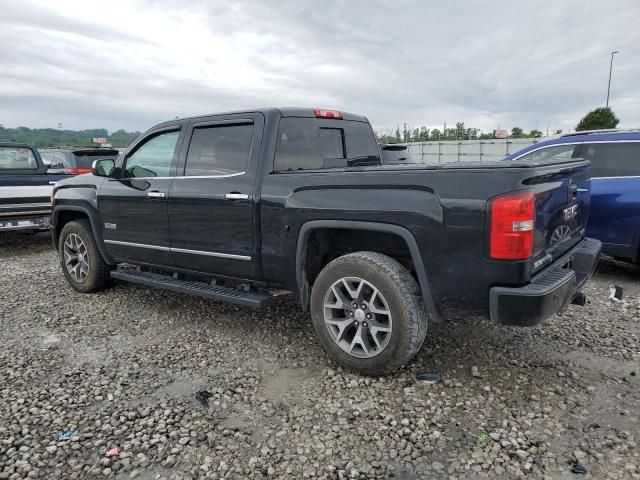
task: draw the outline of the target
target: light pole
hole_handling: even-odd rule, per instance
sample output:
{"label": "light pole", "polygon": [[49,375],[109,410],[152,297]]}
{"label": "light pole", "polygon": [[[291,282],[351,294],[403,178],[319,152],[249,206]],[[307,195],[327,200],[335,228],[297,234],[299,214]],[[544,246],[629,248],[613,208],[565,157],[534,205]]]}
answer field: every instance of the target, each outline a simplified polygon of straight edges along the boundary
{"label": "light pole", "polygon": [[619,51],[612,51],[611,54],[610,65],[609,78],[607,94],[606,107],[608,107],[609,103],[610,91],[612,72],[612,68],[613,58],[615,54],[620,53]]}

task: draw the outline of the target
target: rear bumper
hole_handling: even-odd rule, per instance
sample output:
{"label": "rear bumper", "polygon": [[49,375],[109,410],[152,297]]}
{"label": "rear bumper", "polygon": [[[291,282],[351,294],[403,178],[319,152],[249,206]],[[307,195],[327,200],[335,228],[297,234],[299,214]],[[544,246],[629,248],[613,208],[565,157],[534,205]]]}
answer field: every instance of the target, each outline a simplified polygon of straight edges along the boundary
{"label": "rear bumper", "polygon": [[599,240],[586,238],[543,272],[533,278],[529,284],[521,287],[494,287],[490,289],[489,298],[491,319],[505,325],[534,326],[550,316],[559,312],[566,308],[593,274],[596,268],[602,245]]}

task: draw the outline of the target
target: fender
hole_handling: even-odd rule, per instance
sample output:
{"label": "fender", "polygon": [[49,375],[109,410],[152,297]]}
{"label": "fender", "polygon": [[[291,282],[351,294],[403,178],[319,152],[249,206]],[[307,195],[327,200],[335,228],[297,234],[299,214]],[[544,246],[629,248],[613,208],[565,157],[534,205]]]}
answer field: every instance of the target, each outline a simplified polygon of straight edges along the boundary
{"label": "fender", "polygon": [[100,236],[96,226],[98,223],[96,219],[96,214],[86,207],[74,205],[61,205],[54,207],[51,218],[52,220],[52,238],[56,252],[58,248],[58,239],[55,226],[57,225],[57,219],[61,211],[76,211],[84,213],[87,217],[90,223],[96,244],[100,253],[107,264],[114,265],[115,263],[108,253],[102,241],[102,237]]}
{"label": "fender", "polygon": [[304,266],[306,262],[306,248],[310,232],[322,228],[333,228],[376,231],[394,234],[399,236],[407,243],[416,271],[423,298],[431,320],[437,322],[441,321],[441,317],[434,301],[429,282],[428,276],[421,257],[416,240],[409,230],[403,227],[391,224],[361,221],[335,220],[315,220],[304,223],[299,232],[296,253],[296,275],[299,297],[303,310],[307,310],[309,305],[310,287],[307,280]]}

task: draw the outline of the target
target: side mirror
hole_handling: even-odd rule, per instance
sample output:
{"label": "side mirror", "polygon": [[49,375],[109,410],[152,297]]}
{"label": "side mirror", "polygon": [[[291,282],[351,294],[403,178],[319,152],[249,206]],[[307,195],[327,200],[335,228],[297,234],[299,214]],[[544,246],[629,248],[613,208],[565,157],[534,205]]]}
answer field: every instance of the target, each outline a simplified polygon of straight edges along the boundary
{"label": "side mirror", "polygon": [[112,159],[100,159],[93,161],[91,171],[93,175],[101,177],[110,177],[113,172],[115,168],[115,161]]}

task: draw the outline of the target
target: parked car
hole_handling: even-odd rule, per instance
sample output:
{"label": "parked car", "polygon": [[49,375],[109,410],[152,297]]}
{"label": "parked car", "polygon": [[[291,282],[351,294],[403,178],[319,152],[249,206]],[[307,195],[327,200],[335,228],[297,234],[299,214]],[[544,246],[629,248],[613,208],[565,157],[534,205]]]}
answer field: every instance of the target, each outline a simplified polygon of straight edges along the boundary
{"label": "parked car", "polygon": [[[270,303],[269,289],[284,289],[294,293],[303,310],[310,310],[313,325],[323,347],[342,366],[366,374],[379,374],[402,366],[416,354],[425,339],[428,319],[478,314],[509,325],[534,325],[584,297],[579,292],[594,270],[601,242],[584,238],[589,192],[577,191],[575,182],[589,179],[588,161],[570,159],[536,162],[457,163],[450,165],[382,165],[373,130],[365,117],[336,111],[286,108],[257,110],[173,120],[153,127],[132,144],[119,159],[95,161],[91,175],[69,178],[55,185],[52,234],[67,282],[79,292],[94,292],[106,287],[114,279],[257,307]],[[569,230],[562,242],[547,234],[558,217]]]}
{"label": "parked car", "polygon": [[0,143],[0,231],[18,230],[27,231],[47,230],[50,225],[52,184],[58,180],[64,179],[68,175],[59,175],[48,172],[37,150],[29,145],[16,143]]}
{"label": "parked car", "polygon": [[40,152],[44,162],[50,169],[51,173],[60,173],[73,175],[90,173],[92,164],[94,160],[106,158],[109,159],[115,159],[119,153],[118,149],[106,148],[84,148],[60,147],[58,148],[49,148],[41,149]]}
{"label": "parked car", "polygon": [[591,161],[592,177],[590,182],[591,196],[590,210],[587,227],[587,235],[603,242],[603,252],[616,258],[637,263],[640,262],[640,130],[599,130],[601,131],[578,132],[529,146],[507,157],[507,160],[530,161],[543,161],[553,158],[565,159],[583,158]]}

